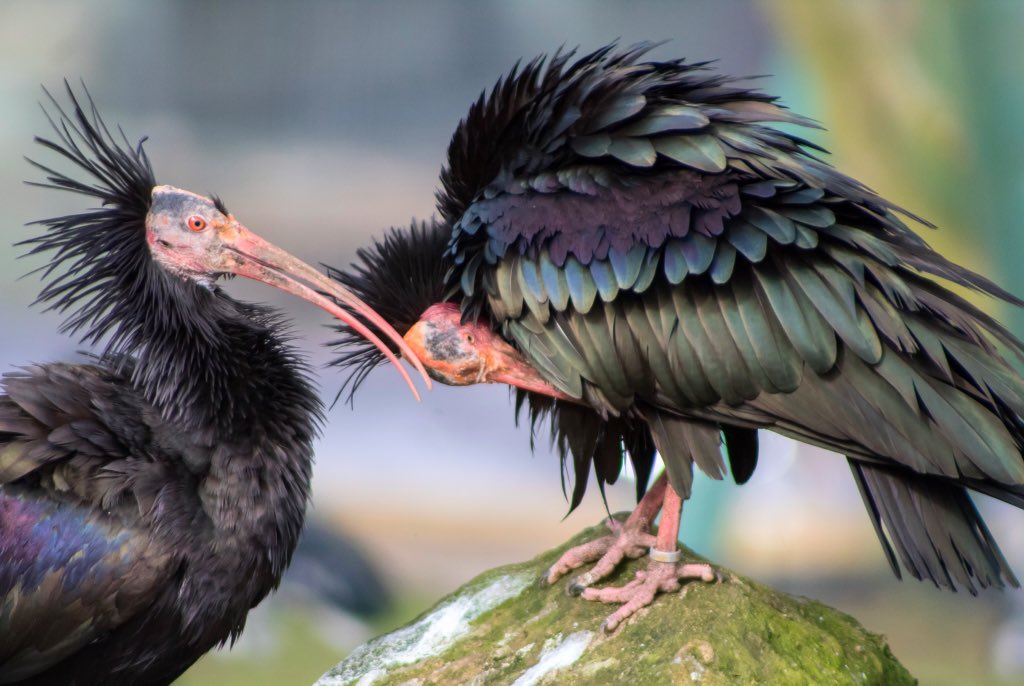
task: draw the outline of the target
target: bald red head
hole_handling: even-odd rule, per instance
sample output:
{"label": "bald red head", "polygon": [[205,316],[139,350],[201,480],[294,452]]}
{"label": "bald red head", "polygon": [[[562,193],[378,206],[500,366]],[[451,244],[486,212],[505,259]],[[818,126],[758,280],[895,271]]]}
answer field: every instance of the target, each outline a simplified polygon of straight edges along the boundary
{"label": "bald red head", "polygon": [[451,303],[441,303],[430,306],[404,336],[405,340],[424,366],[431,377],[442,383],[459,386],[481,383],[502,383],[563,400],[578,400],[560,391],[544,379],[522,354],[484,323],[462,323],[458,305]]}

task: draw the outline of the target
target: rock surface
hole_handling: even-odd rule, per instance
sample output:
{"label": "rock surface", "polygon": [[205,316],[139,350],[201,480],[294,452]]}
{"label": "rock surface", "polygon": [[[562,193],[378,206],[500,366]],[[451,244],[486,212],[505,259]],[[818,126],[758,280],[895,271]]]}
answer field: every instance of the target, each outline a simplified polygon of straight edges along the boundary
{"label": "rock surface", "polygon": [[[361,646],[318,681],[317,686],[401,684],[405,686],[511,684],[517,686],[591,684],[707,684],[842,684],[897,685],[917,683],[893,656],[882,638],[863,629],[855,619],[817,602],[781,593],[719,567],[724,581],[716,584],[690,583],[678,594],[661,597],[608,636],[599,632],[601,622],[615,607],[568,597],[565,578],[553,586],[540,585],[539,578],[567,546],[605,534],[601,525],[585,530],[563,546],[523,563],[494,569],[475,578],[412,623]],[[641,565],[639,560],[627,564],[610,583],[624,584]],[[685,548],[685,559],[701,559]]]}

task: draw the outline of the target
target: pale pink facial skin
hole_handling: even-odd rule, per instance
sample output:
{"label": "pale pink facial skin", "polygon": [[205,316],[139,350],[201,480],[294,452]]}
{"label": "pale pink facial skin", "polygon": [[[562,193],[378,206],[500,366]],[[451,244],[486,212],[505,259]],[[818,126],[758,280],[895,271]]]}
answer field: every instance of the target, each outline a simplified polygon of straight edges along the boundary
{"label": "pale pink facial skin", "polygon": [[151,207],[146,219],[146,239],[155,260],[170,272],[208,286],[219,275],[229,273],[257,280],[302,298],[320,307],[347,324],[376,346],[395,365],[419,400],[419,395],[411,379],[394,354],[363,322],[337,304],[342,303],[369,322],[399,347],[399,351],[420,373],[429,388],[430,380],[424,367],[399,334],[368,306],[337,282],[248,230],[231,215],[222,213],[209,198],[170,186],[158,186],[153,189]]}
{"label": "pale pink facial skin", "polygon": [[580,401],[562,392],[542,378],[535,368],[526,361],[525,357],[483,323],[462,323],[458,306],[452,303],[441,303],[429,307],[405,336],[405,340],[426,368],[429,375],[439,382],[457,386],[484,383],[503,383],[563,400]]}

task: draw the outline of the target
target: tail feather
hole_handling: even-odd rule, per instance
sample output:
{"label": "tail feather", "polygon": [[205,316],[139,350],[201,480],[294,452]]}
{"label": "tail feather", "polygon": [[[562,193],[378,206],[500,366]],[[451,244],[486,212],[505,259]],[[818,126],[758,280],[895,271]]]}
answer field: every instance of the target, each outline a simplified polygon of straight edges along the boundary
{"label": "tail feather", "polygon": [[868,463],[854,458],[847,458],[882,547],[897,578],[901,576],[897,559],[914,578],[931,581],[938,587],[953,590],[964,588],[973,595],[980,589],[991,587],[1020,586],[1017,580],[963,485],[941,478],[924,476],[907,471]]}

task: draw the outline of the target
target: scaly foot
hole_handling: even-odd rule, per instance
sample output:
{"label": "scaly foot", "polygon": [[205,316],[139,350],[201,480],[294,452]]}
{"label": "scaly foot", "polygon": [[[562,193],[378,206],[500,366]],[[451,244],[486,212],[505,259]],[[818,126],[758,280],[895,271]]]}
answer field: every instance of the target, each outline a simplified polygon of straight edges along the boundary
{"label": "scaly foot", "polygon": [[582,591],[582,599],[609,603],[624,603],[621,607],[605,619],[601,626],[604,633],[610,633],[626,619],[640,609],[652,603],[658,593],[669,593],[678,591],[682,586],[681,581],[688,579],[699,579],[705,582],[712,582],[718,579],[716,572],[707,563],[694,563],[660,562],[651,560],[647,569],[638,571],[634,580],[621,587],[610,587],[598,589],[587,588]]}
{"label": "scaly foot", "polygon": [[570,595],[578,595],[585,588],[611,574],[619,563],[626,557],[634,559],[644,555],[657,539],[650,532],[651,525],[661,508],[667,489],[667,478],[663,473],[647,492],[624,523],[609,517],[606,523],[612,534],[570,549],[546,572],[544,579],[549,585],[572,570],[596,560],[597,564],[590,570],[573,580],[568,589]]}
{"label": "scaly foot", "polygon": [[545,574],[545,580],[550,584],[571,571],[596,560],[597,564],[590,570],[574,579],[567,589],[571,595],[578,595],[588,586],[611,574],[620,562],[627,557],[633,559],[643,556],[655,542],[655,537],[649,533],[649,521],[644,521],[623,523],[610,517],[605,523],[612,533],[608,535],[572,548],[566,551]]}

